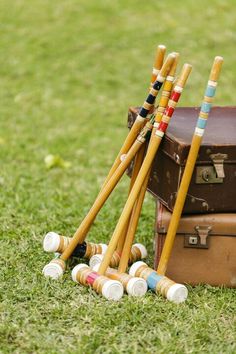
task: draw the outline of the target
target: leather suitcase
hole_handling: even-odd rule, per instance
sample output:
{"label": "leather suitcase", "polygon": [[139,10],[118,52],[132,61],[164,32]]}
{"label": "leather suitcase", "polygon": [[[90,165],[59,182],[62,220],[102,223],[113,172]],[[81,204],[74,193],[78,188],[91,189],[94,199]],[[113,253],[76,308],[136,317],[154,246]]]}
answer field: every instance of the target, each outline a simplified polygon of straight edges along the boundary
{"label": "leather suitcase", "polygon": [[[184,208],[183,213],[236,212],[236,107],[213,107],[209,117],[202,144],[189,189]],[[184,169],[190,146],[199,111],[199,108],[189,107],[185,107],[176,109],[167,132],[162,142],[154,161],[152,171],[149,182],[148,189],[154,196],[158,197],[167,208],[172,211],[175,203],[175,199]],[[130,127],[136,118],[138,109],[130,107],[128,121]]]}
{"label": "leather suitcase", "polygon": [[[215,214],[186,215],[182,216],[176,236],[173,249],[168,266],[166,275],[177,282],[186,283],[193,285],[202,284],[209,284],[213,286],[219,286],[224,285],[228,287],[236,287],[236,213],[223,213]],[[172,214],[166,209],[164,205],[157,201],[157,214],[155,228],[155,240],[154,244],[155,250],[155,256],[154,267],[157,268],[170,220]]]}

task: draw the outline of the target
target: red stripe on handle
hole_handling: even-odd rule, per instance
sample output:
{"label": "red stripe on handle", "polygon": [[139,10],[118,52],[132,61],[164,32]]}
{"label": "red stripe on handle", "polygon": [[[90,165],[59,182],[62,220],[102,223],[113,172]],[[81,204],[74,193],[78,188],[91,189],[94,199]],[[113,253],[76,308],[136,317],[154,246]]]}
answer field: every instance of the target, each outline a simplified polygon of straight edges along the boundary
{"label": "red stripe on handle", "polygon": [[[170,100],[177,102],[178,102],[179,99],[181,95],[181,93],[174,91],[173,92],[171,95]],[[171,117],[173,115],[175,108],[171,107],[172,106],[167,106],[166,111],[165,109],[164,115],[169,116],[167,117]]]}
{"label": "red stripe on handle", "polygon": [[166,108],[165,114],[166,116],[171,117],[172,116],[174,112],[174,108],[169,106]]}
{"label": "red stripe on handle", "polygon": [[161,121],[158,127],[158,130],[164,132],[165,132],[168,126],[168,123]]}
{"label": "red stripe on handle", "polygon": [[176,102],[178,102],[179,99],[181,95],[181,93],[174,91],[173,92],[170,99]]}
{"label": "red stripe on handle", "polygon": [[88,276],[86,280],[87,283],[92,286],[94,282],[100,275],[95,272],[91,272]]}

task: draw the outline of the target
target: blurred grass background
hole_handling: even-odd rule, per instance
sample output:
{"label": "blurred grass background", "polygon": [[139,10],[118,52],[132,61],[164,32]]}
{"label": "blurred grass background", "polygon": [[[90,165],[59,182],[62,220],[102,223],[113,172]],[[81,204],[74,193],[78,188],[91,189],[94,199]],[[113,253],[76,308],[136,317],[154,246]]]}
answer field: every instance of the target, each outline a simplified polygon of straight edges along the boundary
{"label": "blurred grass background", "polygon": [[[124,298],[119,304],[109,303],[89,290],[71,283],[69,270],[60,282],[46,281],[41,274],[42,267],[52,258],[42,252],[42,238],[46,231],[53,230],[70,236],[89,209],[126,134],[127,110],[129,106],[142,104],[147,91],[156,45],[162,43],[171,51],[178,51],[181,55],[181,63],[190,62],[194,67],[186,89],[181,100],[181,105],[200,105],[212,60],[215,55],[223,55],[225,61],[215,101],[216,105],[234,105],[234,89],[236,85],[235,52],[236,36],[235,27],[236,1],[211,0],[211,2],[186,0],[178,3],[174,0],[159,2],[152,0],[146,2],[130,0],[110,1],[106,0],[94,1],[2,0],[0,4],[0,79],[0,147],[1,167],[0,171],[1,283],[1,296],[0,353],[160,353],[235,353],[235,290],[201,287],[190,289],[189,301],[178,307],[151,293],[143,299]],[[88,239],[94,241],[106,241],[111,235],[127,195],[128,177],[124,178],[99,215]],[[152,265],[152,245],[155,202],[147,195],[136,240],[146,243],[150,253],[149,264]],[[72,163],[69,169],[56,168],[49,171],[45,168],[44,159],[49,154],[58,154]]]}

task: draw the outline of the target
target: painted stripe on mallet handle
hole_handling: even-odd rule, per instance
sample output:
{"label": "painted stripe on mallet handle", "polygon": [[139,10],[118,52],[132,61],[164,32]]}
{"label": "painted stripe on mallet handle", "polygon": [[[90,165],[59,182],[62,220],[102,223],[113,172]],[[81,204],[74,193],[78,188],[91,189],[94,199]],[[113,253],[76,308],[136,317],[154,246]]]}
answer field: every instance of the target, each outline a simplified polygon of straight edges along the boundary
{"label": "painted stripe on mallet handle", "polygon": [[158,75],[157,74],[157,78],[152,87],[147,98],[142,107],[136,119],[137,120],[143,119],[146,118],[149,111],[145,106],[147,103],[149,108],[151,108],[155,102],[155,100],[168,74],[173,63],[175,58],[175,54],[169,54],[162,67]]}

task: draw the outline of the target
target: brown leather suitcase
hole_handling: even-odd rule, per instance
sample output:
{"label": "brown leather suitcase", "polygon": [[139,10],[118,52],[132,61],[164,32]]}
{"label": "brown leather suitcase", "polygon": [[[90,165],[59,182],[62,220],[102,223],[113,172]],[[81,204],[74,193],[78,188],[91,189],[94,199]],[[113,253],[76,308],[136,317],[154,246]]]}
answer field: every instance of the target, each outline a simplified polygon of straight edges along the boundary
{"label": "brown leather suitcase", "polygon": [[[166,275],[177,282],[195,285],[200,284],[209,284],[213,286],[219,286],[224,285],[228,287],[236,287],[236,213],[223,213],[215,214],[186,215],[182,216],[176,236],[173,249],[168,266]],[[157,268],[170,220],[172,214],[166,209],[164,205],[157,201],[157,214],[155,228],[155,256],[154,267]]]}
{"label": "brown leather suitcase", "polygon": [[[210,114],[197,161],[184,207],[183,213],[236,212],[236,107],[213,107]],[[158,197],[167,208],[172,211],[175,203],[175,199],[184,169],[199,111],[199,108],[189,107],[177,108],[154,161],[149,183],[148,189],[153,195]],[[138,108],[130,108],[128,120],[130,127],[135,120]]]}

